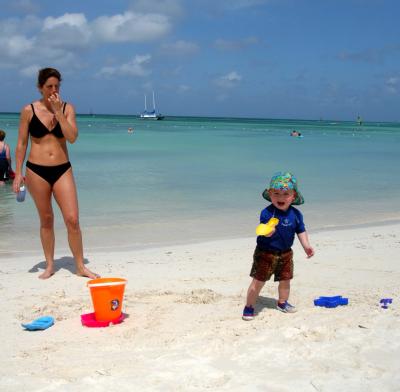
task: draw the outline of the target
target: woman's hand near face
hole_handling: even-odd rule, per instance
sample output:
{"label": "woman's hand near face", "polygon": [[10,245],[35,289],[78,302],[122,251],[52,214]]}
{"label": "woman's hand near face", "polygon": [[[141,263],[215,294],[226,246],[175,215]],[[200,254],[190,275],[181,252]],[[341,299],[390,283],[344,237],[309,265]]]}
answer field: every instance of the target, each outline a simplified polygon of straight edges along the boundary
{"label": "woman's hand near face", "polygon": [[59,94],[57,93],[53,93],[48,99],[49,103],[50,103],[52,110],[55,114],[61,112],[63,103],[61,98]]}

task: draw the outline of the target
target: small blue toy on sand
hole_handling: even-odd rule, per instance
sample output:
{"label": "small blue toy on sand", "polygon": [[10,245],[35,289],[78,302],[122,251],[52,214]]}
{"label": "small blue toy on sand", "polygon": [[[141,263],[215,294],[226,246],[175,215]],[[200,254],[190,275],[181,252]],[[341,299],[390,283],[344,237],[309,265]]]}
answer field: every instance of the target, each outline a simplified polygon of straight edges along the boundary
{"label": "small blue toy on sand", "polygon": [[348,305],[348,298],[344,298],[341,296],[334,296],[330,297],[324,296],[320,296],[319,298],[314,300],[314,305],[317,306],[329,308],[335,308],[338,306]]}
{"label": "small blue toy on sand", "polygon": [[381,306],[383,309],[387,309],[389,304],[392,304],[392,298],[382,298],[380,301]]}

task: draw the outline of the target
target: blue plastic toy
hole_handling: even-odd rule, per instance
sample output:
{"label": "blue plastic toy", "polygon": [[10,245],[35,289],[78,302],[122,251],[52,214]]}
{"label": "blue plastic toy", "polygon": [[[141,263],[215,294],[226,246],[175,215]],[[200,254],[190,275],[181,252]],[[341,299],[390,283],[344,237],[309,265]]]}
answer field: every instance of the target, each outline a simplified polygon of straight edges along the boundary
{"label": "blue plastic toy", "polygon": [[381,306],[383,309],[387,309],[388,308],[388,304],[392,304],[392,298],[382,298],[380,301]]}
{"label": "blue plastic toy", "polygon": [[341,296],[331,296],[333,297],[320,296],[319,298],[314,300],[314,305],[317,306],[329,308],[335,308],[338,306],[348,305],[348,298],[344,298]]}
{"label": "blue plastic toy", "polygon": [[31,331],[40,330],[44,330],[50,327],[54,324],[54,318],[50,316],[43,316],[38,318],[30,323],[26,324],[21,324],[25,329]]}

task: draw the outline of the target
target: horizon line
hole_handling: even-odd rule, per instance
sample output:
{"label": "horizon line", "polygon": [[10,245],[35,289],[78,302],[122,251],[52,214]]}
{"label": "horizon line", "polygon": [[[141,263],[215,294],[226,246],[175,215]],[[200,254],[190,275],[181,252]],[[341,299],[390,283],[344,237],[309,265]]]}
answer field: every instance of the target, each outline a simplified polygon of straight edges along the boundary
{"label": "horizon line", "polygon": [[[164,115],[163,113],[164,119],[173,118],[200,118],[223,119],[253,120],[274,120],[297,121],[308,121],[331,122],[352,122],[357,123],[357,119],[353,120],[325,119],[321,117],[317,119],[303,118],[260,117],[233,116],[229,116],[201,115]],[[102,116],[111,116],[132,117],[140,119],[139,114],[121,114],[99,113],[92,113],[76,113],[77,116],[87,116],[91,117]],[[400,123],[400,120],[366,120],[368,121],[363,121],[363,123]],[[0,112],[0,115],[7,114],[20,116],[20,112]]]}

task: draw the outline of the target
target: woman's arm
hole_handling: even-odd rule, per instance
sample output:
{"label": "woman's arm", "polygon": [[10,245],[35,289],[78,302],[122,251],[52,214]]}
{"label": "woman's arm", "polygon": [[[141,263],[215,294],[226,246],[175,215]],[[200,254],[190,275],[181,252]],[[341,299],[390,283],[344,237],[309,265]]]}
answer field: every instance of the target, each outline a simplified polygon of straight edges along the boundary
{"label": "woman's arm", "polygon": [[308,258],[312,257],[314,254],[314,250],[311,246],[309,242],[308,235],[306,231],[303,232],[298,234],[297,235],[299,240]]}
{"label": "woman's arm", "polygon": [[28,144],[29,139],[28,130],[29,123],[31,115],[30,105],[26,105],[21,111],[19,128],[18,138],[15,153],[15,166],[16,164],[15,173],[15,177],[13,183],[13,191],[18,192],[21,184],[23,180],[22,170]]}
{"label": "woman's arm", "polygon": [[67,141],[71,143],[71,144],[75,142],[78,136],[78,127],[77,129],[75,110],[72,104],[67,104],[65,108],[65,112],[63,114],[63,103],[59,95],[60,94],[54,94],[48,99],[51,105],[56,118],[60,124],[63,134]]}

